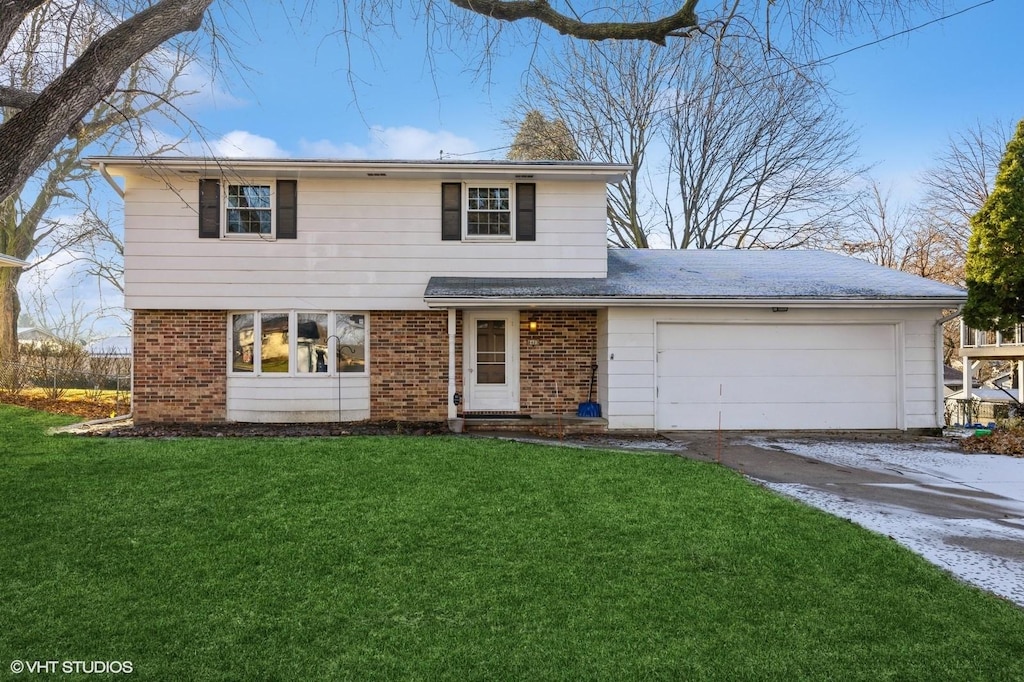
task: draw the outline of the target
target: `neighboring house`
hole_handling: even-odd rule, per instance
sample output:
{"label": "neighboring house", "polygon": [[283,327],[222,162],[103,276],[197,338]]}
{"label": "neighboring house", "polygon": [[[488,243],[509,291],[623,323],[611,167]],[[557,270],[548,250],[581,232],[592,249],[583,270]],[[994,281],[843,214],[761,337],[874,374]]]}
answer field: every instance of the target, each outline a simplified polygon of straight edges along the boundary
{"label": "neighboring house", "polygon": [[128,335],[117,335],[94,340],[85,345],[85,349],[86,353],[92,356],[121,357],[131,357],[132,351],[132,338]]}
{"label": "neighboring house", "polygon": [[[1012,369],[996,376],[987,382],[987,386],[973,388],[969,398],[962,390],[948,398],[955,405],[957,401],[972,400],[979,402],[981,418],[1002,418],[1019,411],[1019,406],[1024,403],[1024,324],[1017,324],[1006,333],[971,329],[961,322],[960,346],[958,350],[963,366],[964,381],[972,380],[975,372],[981,363],[996,362],[1003,365],[1008,364]],[[958,413],[964,412],[961,406]]]}
{"label": "neighboring house", "polygon": [[0,253],[0,267],[25,267],[29,264],[27,262],[5,254]]}
{"label": "neighboring house", "polygon": [[57,336],[47,330],[35,327],[17,327],[17,334],[19,345],[33,347],[37,348],[46,344],[59,344],[60,340]]}
{"label": "neighboring house", "polygon": [[964,291],[843,256],[810,251],[610,251],[606,244],[606,184],[621,181],[629,166],[578,162],[411,162],[99,157],[92,164],[125,179],[125,303],[134,313],[134,410],[136,421],[331,421],[369,419],[441,420],[465,414],[570,414],[587,398],[592,366],[597,364],[596,395],[609,429],[935,429],[943,420],[940,317],[963,303]]}

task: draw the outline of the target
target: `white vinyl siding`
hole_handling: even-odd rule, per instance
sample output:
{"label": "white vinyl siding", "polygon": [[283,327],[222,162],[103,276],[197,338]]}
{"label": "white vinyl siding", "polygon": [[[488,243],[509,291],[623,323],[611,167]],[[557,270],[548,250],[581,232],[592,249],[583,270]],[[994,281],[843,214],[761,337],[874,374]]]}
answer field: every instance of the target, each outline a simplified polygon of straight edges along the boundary
{"label": "white vinyl siding", "polygon": [[125,219],[126,307],[137,309],[221,309],[228,310],[294,308],[297,300],[310,309],[424,310],[423,293],[430,276],[604,277],[606,273],[605,183],[601,181],[537,181],[537,240],[530,242],[446,242],[441,240],[441,183],[435,180],[377,179],[300,179],[298,183],[298,238],[294,240],[204,240],[197,238],[197,183],[189,179],[171,190],[161,181],[132,176],[126,178]]}
{"label": "white vinyl siding", "polygon": [[310,375],[302,376],[265,376],[255,377],[235,374],[227,377],[227,421],[277,423],[338,422],[339,395],[341,400],[341,421],[357,421],[370,418],[370,380],[368,375],[349,376],[343,374],[339,376]]}
{"label": "white vinyl siding", "polygon": [[[936,428],[936,349],[933,323],[942,313],[936,309],[791,309],[784,313],[774,313],[767,308],[737,308],[608,308],[607,313],[607,349],[603,351],[602,370],[607,397],[602,393],[603,408],[611,429],[655,429],[657,400],[656,331],[659,323],[709,324],[741,332],[745,324],[748,332],[758,325],[802,325],[804,329],[876,326],[881,325],[894,331],[892,359],[898,391],[892,428]],[[839,384],[841,380],[837,373],[827,369],[822,371],[821,381]],[[713,418],[706,428],[717,429],[717,410]],[[822,339],[822,350],[829,351],[829,343]],[[712,376],[707,383],[718,387]],[[770,359],[765,355],[764,362],[770,364]]]}

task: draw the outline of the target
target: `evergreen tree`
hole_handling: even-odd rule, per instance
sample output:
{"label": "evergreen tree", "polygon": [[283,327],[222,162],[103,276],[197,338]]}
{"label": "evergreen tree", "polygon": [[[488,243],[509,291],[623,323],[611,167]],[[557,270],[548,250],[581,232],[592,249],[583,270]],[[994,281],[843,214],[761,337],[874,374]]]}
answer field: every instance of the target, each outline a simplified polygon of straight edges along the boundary
{"label": "evergreen tree", "polygon": [[557,118],[549,120],[540,111],[531,110],[525,116],[520,125],[508,155],[509,160],[549,160],[572,161],[579,160],[580,156],[572,135],[563,121]]}
{"label": "evergreen tree", "polygon": [[1024,319],[1024,119],[1018,123],[1015,134],[1008,144],[1000,164],[993,191],[980,210],[971,219],[972,232],[969,240],[965,268],[968,296],[963,312],[965,323],[972,328],[1007,332]]}

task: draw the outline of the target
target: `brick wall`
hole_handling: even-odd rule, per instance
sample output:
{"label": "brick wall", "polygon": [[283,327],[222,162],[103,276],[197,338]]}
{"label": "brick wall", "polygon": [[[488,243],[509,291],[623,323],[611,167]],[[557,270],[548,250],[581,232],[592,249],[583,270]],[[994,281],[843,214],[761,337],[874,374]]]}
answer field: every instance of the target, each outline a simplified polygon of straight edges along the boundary
{"label": "brick wall", "polygon": [[[523,311],[520,316],[520,412],[525,413],[575,413],[579,403],[587,400],[592,364],[595,360],[597,348],[597,312],[592,310]],[[529,331],[529,320],[537,320],[537,332]],[[597,386],[595,382],[593,399],[597,402]]]}
{"label": "brick wall", "polygon": [[447,311],[372,311],[370,315],[370,411],[372,420],[443,420],[447,418],[448,347]]}
{"label": "brick wall", "polygon": [[133,318],[134,378],[133,385],[134,418],[137,423],[156,422],[211,422],[224,421],[226,417],[226,365],[227,341],[226,312],[220,311],[167,310],[135,310]]}

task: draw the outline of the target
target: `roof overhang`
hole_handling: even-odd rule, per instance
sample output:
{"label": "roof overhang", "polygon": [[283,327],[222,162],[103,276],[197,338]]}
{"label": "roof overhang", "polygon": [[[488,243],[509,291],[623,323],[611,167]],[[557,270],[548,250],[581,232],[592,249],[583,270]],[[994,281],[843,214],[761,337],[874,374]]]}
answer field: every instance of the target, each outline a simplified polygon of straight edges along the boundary
{"label": "roof overhang", "polygon": [[423,299],[428,307],[433,309],[486,307],[491,308],[560,308],[651,307],[700,307],[813,309],[832,308],[959,308],[965,302],[961,299],[905,298],[882,299],[878,298],[841,299],[733,298],[664,298],[642,297],[518,297],[428,296]]}
{"label": "roof overhang", "polygon": [[397,178],[407,179],[528,181],[536,179],[617,182],[621,181],[631,169],[631,165],[585,162],[539,161],[455,161],[351,160],[274,158],[270,159],[243,159],[187,157],[98,156],[85,159],[93,168],[104,169],[112,175],[124,177],[130,175],[164,177],[171,175],[202,177],[233,175],[250,178],[369,178],[374,179]]}
{"label": "roof overhang", "polygon": [[5,254],[0,254],[0,267],[27,267],[30,263]]}

